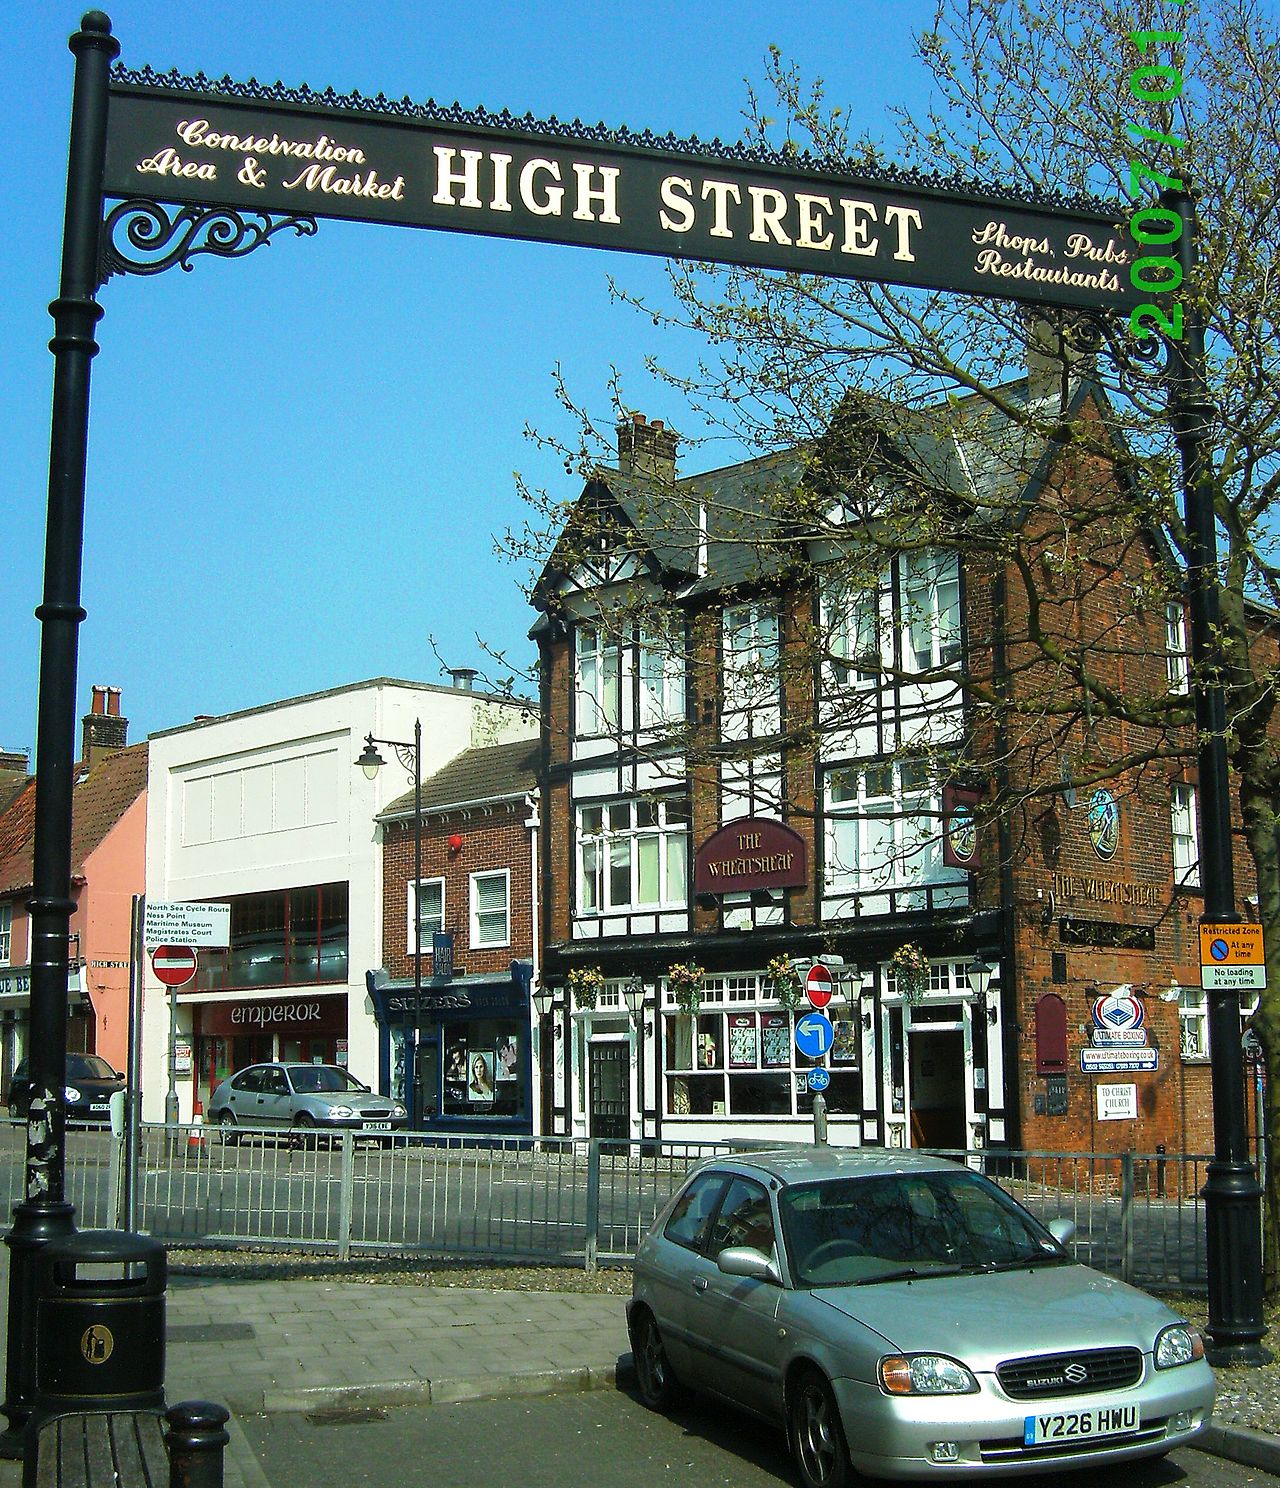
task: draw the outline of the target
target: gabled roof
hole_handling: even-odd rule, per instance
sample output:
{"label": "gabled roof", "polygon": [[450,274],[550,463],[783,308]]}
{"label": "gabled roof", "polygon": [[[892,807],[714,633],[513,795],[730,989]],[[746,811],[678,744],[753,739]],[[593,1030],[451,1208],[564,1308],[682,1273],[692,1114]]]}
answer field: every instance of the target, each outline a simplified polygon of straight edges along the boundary
{"label": "gabled roof", "polygon": [[[808,535],[803,522],[792,523],[784,493],[802,494],[817,478],[838,485],[840,420],[869,440],[859,452],[865,462],[906,475],[913,471],[934,490],[947,492],[975,511],[1013,518],[1029,486],[1044,475],[1054,447],[986,398],[973,394],[949,404],[919,409],[903,408],[874,399],[848,399],[833,419],[831,433],[814,443],[666,483],[600,466],[587,483],[533,592],[534,607],[547,610],[555,585],[578,566],[572,534],[588,532],[607,537],[609,519],[657,581],[687,597],[729,588],[767,583],[788,567],[796,542]],[[997,394],[1012,406],[1033,410],[1030,383],[1023,377],[1000,387]],[[1105,395],[1089,381],[1075,381],[1072,414],[1091,393],[1106,413]],[[700,573],[700,521],[707,524]],[[535,636],[547,623],[544,617],[532,629]],[[830,475],[821,474],[825,455]]]}
{"label": "gabled roof", "polygon": [[[465,750],[432,775],[421,781],[421,800],[424,813],[455,807],[460,808],[522,797],[536,790],[540,743],[537,737]],[[411,790],[394,800],[378,814],[378,820],[400,819],[413,814],[415,793]]]}
{"label": "gabled roof", "polygon": [[[87,861],[147,786],[148,744],[140,743],[107,756],[85,775],[81,764],[75,767],[77,782],[73,789],[71,875],[83,875]],[[12,895],[32,886],[36,788],[34,776],[0,818],[0,895]]]}

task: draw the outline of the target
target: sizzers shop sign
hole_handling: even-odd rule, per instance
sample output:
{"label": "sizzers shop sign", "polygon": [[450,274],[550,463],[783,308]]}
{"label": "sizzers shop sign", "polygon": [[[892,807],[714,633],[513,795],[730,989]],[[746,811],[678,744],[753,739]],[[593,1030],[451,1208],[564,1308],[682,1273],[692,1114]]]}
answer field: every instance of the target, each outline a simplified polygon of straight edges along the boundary
{"label": "sizzers shop sign", "polygon": [[661,150],[612,136],[604,144],[575,139],[559,126],[503,125],[487,114],[476,127],[438,121],[406,102],[403,115],[357,97],[334,103],[256,99],[168,87],[154,74],[128,74],[156,78],[157,86],[112,81],[104,194],[110,197],[170,201],[278,214],[337,217],[557,242],[959,291],[982,296],[1125,311],[1140,297],[1128,282],[1132,243],[1125,230],[1107,217],[943,191],[694,153],[694,147]]}

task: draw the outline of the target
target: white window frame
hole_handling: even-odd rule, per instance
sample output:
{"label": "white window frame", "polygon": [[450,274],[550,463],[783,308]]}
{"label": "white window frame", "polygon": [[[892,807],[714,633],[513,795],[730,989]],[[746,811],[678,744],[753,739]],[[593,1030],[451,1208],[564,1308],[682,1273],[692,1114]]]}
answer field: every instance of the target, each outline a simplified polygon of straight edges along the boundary
{"label": "white window frame", "polygon": [[[419,911],[419,888],[438,884],[440,893],[439,930],[443,933],[446,923],[446,890],[444,877],[424,878],[418,881],[408,880],[406,887],[406,903],[407,953],[411,956],[415,953],[414,914]],[[423,923],[421,941],[424,955],[432,952],[432,936],[436,927]]]}
{"label": "white window frame", "polygon": [[1199,863],[1198,816],[1196,787],[1185,783],[1174,783],[1171,788],[1171,848],[1173,863],[1173,874],[1175,886],[1199,888],[1201,884]]}
{"label": "white window frame", "polygon": [[[1182,1059],[1199,1062],[1207,1062],[1211,1059],[1209,1039],[1208,994],[1201,986],[1178,986],[1179,1044]],[[1241,1032],[1257,1008],[1260,995],[1251,988],[1239,992]],[[1189,1049],[1188,1032],[1193,1030],[1194,1036]]]}
{"label": "white window frame", "polygon": [[[931,780],[927,762],[919,759],[865,761],[829,771],[824,782],[825,897],[880,893],[964,881],[964,870],[947,867],[942,860],[943,829],[940,792]],[[854,822],[855,849],[850,862],[837,849],[837,827]],[[883,862],[866,863],[873,845],[887,840],[891,847]],[[856,793],[837,801],[837,792],[846,789],[852,776]]]}
{"label": "white window frame", "polygon": [[[470,935],[469,944],[472,949],[509,946],[511,942],[511,914],[510,869],[484,870],[472,873],[469,880],[470,904]],[[504,899],[501,912],[503,919],[503,935],[501,939],[486,939],[481,934],[481,916],[493,917],[499,912],[493,909],[481,911],[479,907],[479,880],[500,878],[504,882]]]}
{"label": "white window frame", "polygon": [[891,573],[886,569],[872,587],[856,588],[843,579],[832,579],[823,586],[821,619],[831,659],[830,668],[835,685],[871,686],[893,665],[891,644],[887,645],[893,633]]}
{"label": "white window frame", "polygon": [[[685,722],[686,713],[686,680],[680,628],[674,618],[669,627],[650,624],[640,627],[637,650],[638,724],[641,729],[659,728]],[[625,672],[625,664],[619,669]]]}
{"label": "white window frame", "polygon": [[722,653],[722,710],[725,714],[777,708],[779,702],[780,682],[780,636],[778,616],[774,607],[758,604],[729,606],[723,611],[721,623]]}
{"label": "white window frame", "polygon": [[1185,695],[1189,692],[1189,654],[1187,644],[1185,611],[1180,601],[1169,601],[1166,606],[1166,670],[1170,694]]}
{"label": "white window frame", "polygon": [[[637,798],[578,804],[574,816],[576,881],[575,915],[586,917],[686,908],[690,841],[690,823],[685,798]],[[654,900],[640,897],[642,844],[657,838],[658,896]],[[620,848],[625,844],[630,896],[626,901],[613,898],[614,866],[622,867]],[[589,831],[583,823],[599,812],[600,828]],[[620,828],[613,819],[623,810],[628,812],[629,824]],[[683,815],[669,822],[668,811],[675,806]],[[594,905],[583,893],[589,884],[593,890]],[[652,813],[652,823],[640,820]],[[675,851],[678,839],[682,850]]]}
{"label": "white window frame", "polygon": [[622,724],[622,648],[602,624],[584,621],[575,626],[574,655],[574,733],[577,738],[601,737],[616,733]]}
{"label": "white window frame", "polygon": [[11,964],[12,944],[12,904],[7,901],[0,903],[0,966],[7,966]]}
{"label": "white window frame", "polygon": [[[900,558],[902,671],[907,672],[929,671],[958,664],[963,654],[958,557],[953,549],[927,549]],[[916,645],[920,639],[927,641],[927,648]]]}

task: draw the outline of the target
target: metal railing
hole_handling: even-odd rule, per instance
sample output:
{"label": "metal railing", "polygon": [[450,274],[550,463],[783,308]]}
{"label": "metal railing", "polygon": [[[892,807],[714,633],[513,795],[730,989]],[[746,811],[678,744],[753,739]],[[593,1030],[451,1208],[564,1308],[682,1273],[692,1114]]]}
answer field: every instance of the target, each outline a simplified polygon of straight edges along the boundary
{"label": "metal railing", "polygon": [[[629,1262],[642,1236],[695,1161],[760,1144],[639,1142],[558,1138],[491,1139],[397,1134],[372,1141],[347,1133],[302,1137],[290,1131],[227,1135],[210,1127],[143,1125],[137,1181],[137,1227],[171,1244],[316,1250],[342,1258],[378,1253],[501,1259],[586,1266]],[[984,1172],[1043,1220],[1069,1218],[1077,1228],[1070,1246],[1078,1259],[1120,1278],[1149,1286],[1195,1288],[1206,1284],[1205,1225],[1201,1196],[1208,1156],[988,1150],[943,1152]],[[81,1227],[112,1227],[122,1222],[122,1143],[103,1130],[72,1130],[66,1134],[66,1188]],[[0,1198],[14,1205],[21,1197],[25,1133],[23,1126],[0,1123]]]}

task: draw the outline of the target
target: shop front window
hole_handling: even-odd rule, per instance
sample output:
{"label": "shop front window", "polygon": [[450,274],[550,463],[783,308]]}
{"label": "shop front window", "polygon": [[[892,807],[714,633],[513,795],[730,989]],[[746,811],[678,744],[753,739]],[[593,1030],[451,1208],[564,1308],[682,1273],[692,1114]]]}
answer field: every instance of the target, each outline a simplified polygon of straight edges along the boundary
{"label": "shop front window", "polygon": [[449,1025],[444,1031],[443,1111],[445,1116],[479,1119],[517,1116],[523,1108],[519,1076],[521,1026],[516,1020],[475,1020]]}
{"label": "shop front window", "polygon": [[[671,1008],[664,1012],[664,1064],[666,1071],[666,1115],[680,1117],[808,1116],[812,1107],[806,1074],[817,1065],[829,1069],[831,1079],[825,1094],[830,1112],[855,1113],[859,1108],[861,1081],[858,1069],[860,1046],[856,1020],[846,1011],[833,1015],[835,1041],[829,1054],[816,1060],[802,1055],[794,1043],[794,1018],[804,1014],[768,1005],[760,976],[711,978],[704,984],[705,1002],[695,1017]],[[743,1006],[744,984],[750,982],[758,1007]],[[706,1005],[712,998],[730,1005],[714,1009]]]}

